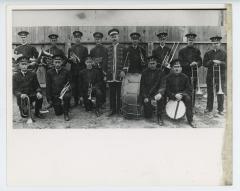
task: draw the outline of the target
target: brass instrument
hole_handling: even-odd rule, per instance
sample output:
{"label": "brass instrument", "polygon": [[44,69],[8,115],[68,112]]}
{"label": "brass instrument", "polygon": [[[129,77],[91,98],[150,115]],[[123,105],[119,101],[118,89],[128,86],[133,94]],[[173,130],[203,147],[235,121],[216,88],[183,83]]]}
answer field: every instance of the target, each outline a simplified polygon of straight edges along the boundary
{"label": "brass instrument", "polygon": [[[219,76],[219,88],[217,94],[218,95],[224,95],[224,93],[222,89],[221,74],[221,68],[219,63],[217,66],[214,66],[213,64],[213,78],[215,81],[214,73],[215,75],[215,71],[217,71]],[[215,82],[214,80],[213,82]]]}
{"label": "brass instrument", "polygon": [[[170,66],[170,62],[171,62],[174,56],[179,45],[179,41],[176,45],[176,43],[175,41],[169,52],[168,51],[164,58],[161,66],[161,70],[165,69],[163,68],[165,67],[169,69],[171,68]],[[171,59],[170,57],[171,55],[172,53],[172,55]],[[168,59],[170,58],[170,60]]]}
{"label": "brass instrument", "polygon": [[95,101],[97,100],[93,98],[92,95],[93,88],[92,83],[89,83],[88,90],[88,100],[92,102],[93,103],[97,102]]}
{"label": "brass instrument", "polygon": [[21,102],[20,104],[20,108],[21,116],[24,118],[28,118],[26,123],[29,124],[33,123],[31,111],[31,107],[29,95],[28,97],[27,94],[25,98],[20,98]]}
{"label": "brass instrument", "polygon": [[200,87],[199,77],[199,73],[198,66],[196,66],[197,70],[196,68],[197,72],[197,90],[196,95],[203,95],[203,93]]}
{"label": "brass instrument", "polygon": [[70,87],[70,82],[68,81],[63,88],[60,93],[59,99],[63,100],[63,98],[67,91],[69,91]]}
{"label": "brass instrument", "polygon": [[80,59],[74,52],[72,49],[71,53],[70,58],[74,58],[72,59],[77,60],[77,63],[80,63],[81,60]]}
{"label": "brass instrument", "polygon": [[195,91],[194,86],[194,80],[193,67],[191,67],[191,74],[192,74],[191,78],[192,92],[192,107],[194,107],[194,95]]}

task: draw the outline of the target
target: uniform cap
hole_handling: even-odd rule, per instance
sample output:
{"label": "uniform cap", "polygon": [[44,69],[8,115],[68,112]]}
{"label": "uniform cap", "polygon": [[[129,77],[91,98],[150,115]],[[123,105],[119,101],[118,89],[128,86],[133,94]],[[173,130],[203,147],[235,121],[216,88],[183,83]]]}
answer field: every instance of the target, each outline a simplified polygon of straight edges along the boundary
{"label": "uniform cap", "polygon": [[110,36],[115,34],[119,34],[119,30],[114,28],[115,29],[112,29],[108,31],[108,35],[110,35]]}

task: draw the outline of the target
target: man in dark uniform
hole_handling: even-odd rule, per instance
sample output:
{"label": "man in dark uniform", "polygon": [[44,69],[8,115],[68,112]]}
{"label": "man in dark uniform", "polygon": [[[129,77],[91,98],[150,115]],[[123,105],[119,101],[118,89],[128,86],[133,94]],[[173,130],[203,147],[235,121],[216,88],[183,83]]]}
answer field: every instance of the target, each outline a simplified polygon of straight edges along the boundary
{"label": "man in dark uniform", "polygon": [[90,55],[94,60],[95,63],[95,67],[99,70],[101,75],[102,87],[101,87],[103,94],[103,98],[104,104],[106,101],[106,84],[107,66],[107,58],[108,60],[107,48],[102,45],[102,42],[103,34],[99,32],[95,32],[93,35],[94,39],[95,39],[96,45],[93,49],[90,50]]}
{"label": "man in dark uniform", "polygon": [[28,34],[29,36],[29,32],[25,31],[22,31],[18,32],[18,34],[21,39],[21,45],[17,46],[14,51],[14,54],[18,55],[19,54],[20,54],[27,57],[31,60],[31,64],[28,65],[29,68],[35,69],[36,67],[36,59],[37,59],[39,54],[36,48],[28,44],[27,39]]}
{"label": "man in dark uniform", "polygon": [[[35,103],[35,116],[39,118],[43,118],[43,116],[39,112],[42,106],[43,101],[43,97],[42,95],[40,86],[38,82],[36,74],[32,72],[28,71],[29,59],[29,58],[25,56],[21,56],[16,60],[19,65],[20,70],[16,73],[14,74],[13,79],[13,91],[17,99],[17,103],[19,107],[20,111],[22,111],[21,104],[21,99],[25,99],[28,95],[31,105],[34,101]],[[21,116],[23,117],[22,114],[21,112]]]}
{"label": "man in dark uniform", "polygon": [[[48,103],[53,106],[56,115],[59,115],[64,114],[64,119],[69,122],[69,111],[71,95],[71,87],[70,85],[63,97],[61,101],[60,97],[59,99],[61,92],[66,85],[70,83],[70,75],[68,71],[64,68],[62,66],[64,62],[65,57],[62,55],[54,55],[52,59],[53,59],[53,62],[54,68],[48,70],[47,74],[46,91],[46,95]],[[63,106],[62,104],[63,101]]]}
{"label": "man in dark uniform", "polygon": [[65,56],[64,51],[61,49],[57,47],[57,45],[58,35],[56,34],[51,34],[48,36],[50,40],[51,46],[50,48],[45,51],[53,56],[56,55],[60,55]]}
{"label": "man in dark uniform", "polygon": [[113,44],[108,47],[108,62],[107,75],[107,79],[109,83],[110,97],[110,106],[111,112],[109,116],[116,115],[114,114],[119,114],[120,110],[120,105],[121,105],[120,101],[121,91],[121,86],[122,82],[121,81],[125,76],[125,72],[123,68],[124,66],[124,60],[126,57],[126,49],[123,44],[119,44],[119,30],[114,28],[108,31],[108,35],[110,36],[112,43]]}
{"label": "man in dark uniform", "polygon": [[[212,49],[205,53],[204,57],[203,62],[204,67],[208,68],[206,81],[207,85],[207,106],[205,112],[205,113],[212,112],[213,108],[214,98],[214,89],[217,91],[215,92],[219,91],[220,86],[219,85],[220,80],[219,77],[219,66],[221,72],[220,74],[221,78],[221,82],[222,90],[225,91],[225,84],[226,68],[227,66],[226,61],[227,59],[226,52],[221,49],[221,41],[222,37],[218,36],[214,36],[209,39],[214,43],[212,44],[213,48]],[[224,94],[217,94],[217,100],[218,106],[217,111],[218,109],[218,114],[223,115],[224,105]],[[215,72],[213,71],[213,67],[215,68]],[[213,81],[213,76],[215,80]]]}
{"label": "man in dark uniform", "polygon": [[[179,51],[178,59],[180,60],[182,68],[182,73],[186,74],[189,78],[189,80],[193,88],[192,90],[193,104],[193,108],[195,104],[195,94],[197,82],[197,71],[196,67],[198,67],[202,66],[202,62],[201,53],[199,49],[194,46],[194,42],[196,38],[197,35],[193,33],[189,33],[185,35],[187,39],[187,46],[183,48]],[[192,77],[193,75],[193,79]]]}
{"label": "man in dark uniform", "polygon": [[77,106],[79,101],[79,94],[78,87],[77,82],[78,84],[78,78],[79,72],[85,68],[86,68],[85,64],[85,60],[88,55],[88,49],[81,44],[81,38],[83,34],[79,31],[74,31],[73,34],[73,38],[74,36],[75,43],[68,51],[68,58],[70,65],[71,63],[71,68],[70,72],[71,72],[73,97],[74,97],[74,102],[75,106]]}
{"label": "man in dark uniform", "polygon": [[140,95],[143,100],[144,112],[144,117],[147,118],[151,118],[153,114],[154,108],[153,103],[157,101],[157,114],[159,121],[159,125],[161,126],[163,125],[163,121],[162,117],[164,102],[163,98],[165,91],[165,81],[164,77],[165,75],[162,71],[157,68],[157,58],[153,56],[152,56],[148,58],[148,67],[147,69],[143,71],[141,78],[140,85]]}
{"label": "man in dark uniform", "polygon": [[181,72],[182,70],[180,60],[176,59],[171,62],[171,65],[173,72],[166,76],[166,94],[169,99],[174,100],[182,100],[184,103],[186,107],[186,115],[189,125],[195,128],[197,126],[196,125],[193,121],[192,102],[191,94],[192,90],[191,84],[190,84],[188,76]]}
{"label": "man in dark uniform", "polygon": [[139,47],[139,43],[141,35],[139,33],[133,32],[135,33],[131,33],[130,36],[132,41],[132,45],[130,45],[127,49],[126,57],[124,61],[124,67],[127,67],[128,73],[139,73],[141,74],[143,70],[146,66],[146,52],[140,45]]}
{"label": "man in dark uniform", "polygon": [[79,74],[79,78],[78,82],[80,99],[84,102],[84,104],[86,111],[91,111],[93,108],[93,102],[92,98],[95,97],[96,97],[96,109],[95,111],[97,116],[101,115],[100,114],[100,107],[103,101],[102,82],[101,78],[102,76],[99,70],[94,68],[93,67],[93,61],[91,57],[87,57],[85,62],[86,66],[86,69],[83,69]]}
{"label": "man in dark uniform", "polygon": [[[170,72],[169,63],[170,60],[172,55],[170,54],[171,50],[170,48],[166,46],[166,41],[168,37],[168,33],[164,32],[161,32],[157,34],[157,36],[159,39],[160,44],[157,48],[153,50],[152,55],[156,57],[157,57],[158,61],[157,59],[158,63],[157,68],[161,68],[161,69],[166,75]],[[166,56],[167,55],[169,56]]]}

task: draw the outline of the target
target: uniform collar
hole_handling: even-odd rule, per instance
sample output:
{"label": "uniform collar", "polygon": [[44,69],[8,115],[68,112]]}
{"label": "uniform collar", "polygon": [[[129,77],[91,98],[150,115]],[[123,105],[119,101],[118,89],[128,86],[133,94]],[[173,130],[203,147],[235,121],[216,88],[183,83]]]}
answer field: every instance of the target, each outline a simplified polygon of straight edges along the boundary
{"label": "uniform collar", "polygon": [[165,44],[162,46],[160,43],[160,47],[163,49],[165,46]]}
{"label": "uniform collar", "polygon": [[117,46],[119,45],[119,41],[117,44],[111,44],[114,46],[112,47]]}
{"label": "uniform collar", "polygon": [[26,76],[27,72],[28,71],[24,72],[20,71],[23,76]]}

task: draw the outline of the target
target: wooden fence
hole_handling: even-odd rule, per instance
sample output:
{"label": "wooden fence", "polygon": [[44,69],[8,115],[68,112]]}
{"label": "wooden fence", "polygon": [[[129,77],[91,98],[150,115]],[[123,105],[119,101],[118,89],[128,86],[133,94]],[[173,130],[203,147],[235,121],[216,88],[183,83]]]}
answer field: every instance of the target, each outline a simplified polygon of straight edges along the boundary
{"label": "wooden fence", "polygon": [[[120,32],[120,43],[127,45],[132,44],[129,35],[133,32],[139,32],[141,35],[141,44],[148,52],[148,45],[152,43],[155,49],[158,45],[158,39],[156,35],[159,32],[163,31],[168,32],[168,40],[167,45],[171,47],[174,42],[181,42],[177,51],[176,50],[175,58],[177,58],[179,50],[186,45],[186,41],[185,34],[189,32],[193,32],[197,34],[196,45],[201,51],[202,58],[207,50],[209,50],[211,46],[210,37],[216,35],[221,35],[223,38],[222,42],[223,42],[222,48],[226,51],[226,31],[224,26],[191,26],[193,27],[185,26],[136,26],[138,27],[130,26],[119,26],[113,27],[97,26],[88,26],[90,27],[82,26],[63,26],[57,27],[48,26],[44,27],[13,27],[12,35],[13,43],[13,50],[21,42],[17,34],[20,30],[26,30],[30,32],[29,38],[29,42],[39,50],[40,50],[42,46],[46,50],[50,45],[48,35],[52,33],[55,33],[59,35],[58,44],[59,48],[63,49],[66,53],[69,46],[72,42],[72,32],[76,30],[83,31],[82,44],[88,48],[88,52],[89,50],[94,47],[94,42],[93,33],[97,31],[104,33],[103,43],[106,47],[110,45],[110,40],[107,34],[108,30],[112,28],[118,28]],[[205,86],[205,82],[207,69],[203,67],[199,70],[199,77],[201,86]]]}

